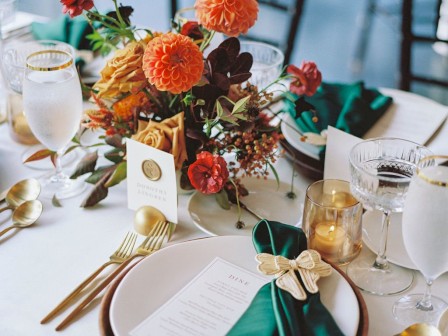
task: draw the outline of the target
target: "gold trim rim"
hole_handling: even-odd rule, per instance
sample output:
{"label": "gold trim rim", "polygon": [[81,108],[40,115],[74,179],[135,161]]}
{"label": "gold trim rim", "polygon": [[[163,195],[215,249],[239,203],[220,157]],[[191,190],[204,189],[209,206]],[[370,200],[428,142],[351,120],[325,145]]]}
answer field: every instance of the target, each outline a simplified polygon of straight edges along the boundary
{"label": "gold trim rim", "polygon": [[[35,52],[34,52],[26,57],[26,67],[31,70],[36,71],[55,71],[65,69],[69,67],[73,64],[73,58],[71,54],[65,51],[59,50],[43,50]],[[61,54],[68,56],[70,59],[65,63],[61,65],[52,67],[39,67],[31,65],[28,63],[29,59],[37,55],[46,54],[46,53],[50,53]]]}
{"label": "gold trim rim", "polygon": [[420,160],[417,165],[416,171],[416,175],[422,179],[424,181],[430,184],[431,184],[442,187],[448,187],[448,181],[441,181],[435,180],[427,176],[422,172],[422,168],[420,168],[420,164],[423,162],[430,160],[440,159],[444,159],[448,162],[448,155],[430,155]]}

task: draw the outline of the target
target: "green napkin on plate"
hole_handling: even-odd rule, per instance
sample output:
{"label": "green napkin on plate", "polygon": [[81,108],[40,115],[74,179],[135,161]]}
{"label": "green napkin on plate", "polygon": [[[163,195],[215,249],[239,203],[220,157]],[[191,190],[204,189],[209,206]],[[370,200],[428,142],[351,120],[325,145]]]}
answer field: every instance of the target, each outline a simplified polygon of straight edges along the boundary
{"label": "green napkin on plate", "polygon": [[298,126],[302,132],[308,132],[319,133],[330,126],[337,128],[345,132],[359,137],[363,136],[384,113],[392,103],[392,98],[382,95],[378,90],[365,88],[363,81],[349,84],[322,83],[315,95],[305,98],[306,102],[314,106],[318,119],[316,123],[312,121],[314,114],[309,111],[303,112],[301,116],[297,116],[293,104],[286,104],[286,109],[295,120]]}
{"label": "green napkin on plate", "polygon": [[81,16],[71,19],[67,16],[62,16],[56,20],[53,20],[47,23],[33,22],[31,26],[32,36],[37,40],[55,40],[68,43],[78,50],[85,49],[89,50],[91,49],[89,41],[85,36],[93,32],[87,21]]}
{"label": "green napkin on plate", "polygon": [[[311,336],[316,335],[343,335],[331,315],[321,303],[319,293],[313,294],[307,293],[307,301],[298,301],[287,292],[277,287],[274,279],[261,288],[248,309],[230,331],[228,335],[232,336],[241,335],[271,336],[276,335],[284,336],[301,335]],[[253,242],[257,253],[269,253],[273,255],[281,255],[289,259],[295,259],[302,251],[307,249],[307,241],[305,235],[301,229],[274,221],[262,220],[253,228]]]}

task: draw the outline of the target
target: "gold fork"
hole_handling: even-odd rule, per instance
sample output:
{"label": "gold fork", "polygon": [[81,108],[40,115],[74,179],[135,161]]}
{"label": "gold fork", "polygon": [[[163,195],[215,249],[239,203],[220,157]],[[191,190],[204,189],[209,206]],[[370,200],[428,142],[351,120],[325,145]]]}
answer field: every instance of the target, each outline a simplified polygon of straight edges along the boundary
{"label": "gold fork", "polygon": [[101,273],[104,269],[113,264],[120,264],[130,257],[135,245],[137,234],[128,232],[118,248],[110,257],[110,260],[102,265],[87,278],[77,287],[65,298],[49,313],[44,317],[40,323],[44,324],[51,320],[55,316],[90,283]]}
{"label": "gold fork", "polygon": [[160,249],[165,239],[169,240],[173,232],[175,225],[172,223],[165,221],[158,221],[153,228],[147,237],[137,249],[135,253],[118,267],[89,294],[55,329],[57,331],[61,331],[84,309],[108,284],[112,282],[115,277],[119,275],[122,270],[133,260],[138,257],[145,257]]}

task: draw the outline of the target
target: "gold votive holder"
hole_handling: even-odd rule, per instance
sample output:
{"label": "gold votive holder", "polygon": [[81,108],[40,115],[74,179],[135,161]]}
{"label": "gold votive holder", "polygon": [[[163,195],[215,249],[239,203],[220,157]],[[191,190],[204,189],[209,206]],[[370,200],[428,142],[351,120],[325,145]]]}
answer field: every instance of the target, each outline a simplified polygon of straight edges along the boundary
{"label": "gold votive holder", "polygon": [[331,179],[326,179],[315,182],[308,187],[306,193],[302,227],[307,237],[308,243],[308,248],[318,251],[322,257],[329,261],[339,265],[347,264],[355,258],[360,252],[362,245],[362,205],[354,198],[350,192],[350,185],[347,181]]}
{"label": "gold votive holder", "polygon": [[16,141],[23,144],[30,145],[38,144],[39,142],[33,134],[30,128],[26,117],[23,109],[22,94],[10,93],[7,98],[7,113],[9,129],[11,137]]}

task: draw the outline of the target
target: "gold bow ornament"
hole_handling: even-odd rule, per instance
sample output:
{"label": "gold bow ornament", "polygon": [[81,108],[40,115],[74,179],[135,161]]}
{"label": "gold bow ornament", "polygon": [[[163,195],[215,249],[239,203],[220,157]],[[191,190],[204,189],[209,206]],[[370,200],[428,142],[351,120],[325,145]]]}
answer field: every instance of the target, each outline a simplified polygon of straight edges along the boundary
{"label": "gold bow ornament", "polygon": [[302,252],[296,259],[290,260],[282,256],[277,256],[267,253],[261,253],[256,255],[256,259],[259,264],[258,271],[266,275],[276,275],[276,286],[288,292],[298,300],[306,300],[307,296],[295,272],[298,271],[305,287],[310,293],[318,293],[317,281],[322,277],[330,276],[332,270],[331,266],[322,260],[320,255],[317,251],[309,249]]}

